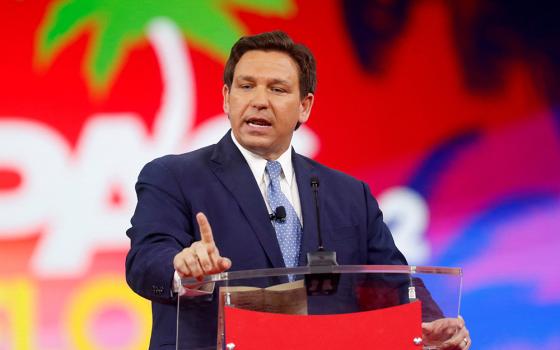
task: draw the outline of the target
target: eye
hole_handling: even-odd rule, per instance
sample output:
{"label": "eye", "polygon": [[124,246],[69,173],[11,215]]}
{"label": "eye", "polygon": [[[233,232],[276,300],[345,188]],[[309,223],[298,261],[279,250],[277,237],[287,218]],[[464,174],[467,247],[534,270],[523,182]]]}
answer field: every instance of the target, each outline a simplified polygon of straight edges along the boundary
{"label": "eye", "polygon": [[242,90],[250,90],[255,85],[251,82],[247,81],[240,81],[235,84],[235,86],[236,88]]}
{"label": "eye", "polygon": [[271,87],[271,91],[277,93],[284,93],[287,91],[283,88],[279,87]]}

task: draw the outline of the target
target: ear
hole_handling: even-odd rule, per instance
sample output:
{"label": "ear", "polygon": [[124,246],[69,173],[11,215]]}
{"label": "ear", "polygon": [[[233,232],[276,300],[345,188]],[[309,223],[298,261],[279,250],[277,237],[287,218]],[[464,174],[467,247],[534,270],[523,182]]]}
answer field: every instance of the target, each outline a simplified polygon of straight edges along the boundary
{"label": "ear", "polygon": [[306,122],[309,118],[314,101],[314,96],[312,93],[308,93],[301,101],[300,106],[300,113],[298,121],[302,124]]}
{"label": "ear", "polygon": [[223,109],[224,113],[229,115],[229,89],[227,85],[225,84],[224,84],[222,89],[223,101]]}

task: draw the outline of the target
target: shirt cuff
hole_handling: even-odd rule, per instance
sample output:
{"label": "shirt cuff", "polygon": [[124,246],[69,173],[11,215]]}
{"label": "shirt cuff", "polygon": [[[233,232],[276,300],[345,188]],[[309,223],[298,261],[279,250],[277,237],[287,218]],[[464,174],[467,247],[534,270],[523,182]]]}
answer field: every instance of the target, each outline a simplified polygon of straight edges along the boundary
{"label": "shirt cuff", "polygon": [[189,286],[183,286],[181,281],[181,277],[179,275],[177,271],[174,272],[173,287],[173,292],[178,294],[180,296],[187,296],[191,297],[198,296],[208,295],[213,293],[215,285],[215,283],[205,283]]}

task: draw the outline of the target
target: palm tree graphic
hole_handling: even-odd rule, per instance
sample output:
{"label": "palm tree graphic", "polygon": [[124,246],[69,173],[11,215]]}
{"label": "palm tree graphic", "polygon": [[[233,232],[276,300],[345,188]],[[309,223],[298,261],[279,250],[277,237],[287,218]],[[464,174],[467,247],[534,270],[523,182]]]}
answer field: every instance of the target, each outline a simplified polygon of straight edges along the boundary
{"label": "palm tree graphic", "polygon": [[84,71],[87,80],[94,91],[101,92],[108,87],[124,64],[129,50],[145,39],[145,30],[149,23],[156,18],[167,18],[175,24],[191,44],[202,48],[208,53],[221,59],[226,57],[231,46],[240,36],[247,33],[243,24],[230,13],[233,8],[241,9],[265,16],[290,16],[296,11],[292,0],[125,0],[63,0],[53,2],[47,9],[45,17],[37,32],[36,47],[40,64],[47,65],[82,32],[89,31],[93,34],[86,53]]}
{"label": "palm tree graphic", "polygon": [[[0,231],[11,237],[49,223],[32,257],[32,272],[42,276],[70,276],[84,274],[94,253],[99,249],[127,248],[126,236],[117,233],[126,227],[135,203],[133,185],[141,166],[150,160],[163,154],[180,152],[216,142],[230,127],[225,114],[214,115],[195,126],[195,94],[194,73],[186,43],[204,47],[212,54],[225,58],[232,43],[245,32],[242,24],[227,12],[233,6],[249,9],[265,15],[275,14],[285,16],[295,11],[290,0],[210,0],[206,1],[182,0],[133,0],[62,0],[50,5],[37,34],[36,43],[42,62],[48,64],[83,31],[93,31],[84,62],[87,83],[95,91],[107,94],[131,47],[145,39],[154,49],[163,83],[161,102],[150,131],[136,113],[127,111],[95,114],[88,118],[74,148],[55,128],[23,118],[0,119],[0,164],[11,164],[29,179],[12,200],[0,201],[0,212],[6,215],[6,220],[0,220]],[[318,148],[318,139],[310,129],[304,126],[295,134],[293,142],[296,149],[307,156],[313,156]],[[117,208],[107,207],[107,193],[119,192],[124,204]],[[36,155],[39,151],[43,155],[38,162]],[[48,185],[43,182],[46,177],[50,179]]]}

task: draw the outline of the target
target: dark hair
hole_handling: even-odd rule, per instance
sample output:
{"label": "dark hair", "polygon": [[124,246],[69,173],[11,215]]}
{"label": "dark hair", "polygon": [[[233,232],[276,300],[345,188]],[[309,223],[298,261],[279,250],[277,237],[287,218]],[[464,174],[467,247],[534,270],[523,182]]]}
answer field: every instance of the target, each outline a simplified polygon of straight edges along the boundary
{"label": "dark hair", "polygon": [[223,79],[225,84],[231,89],[235,67],[242,56],[247,52],[252,50],[275,51],[286,53],[296,62],[298,69],[300,96],[302,99],[309,93],[314,93],[317,85],[316,74],[316,63],[312,53],[307,47],[301,44],[297,44],[285,33],[281,31],[272,31],[250,36],[241,37],[233,46],[225,66]]}

